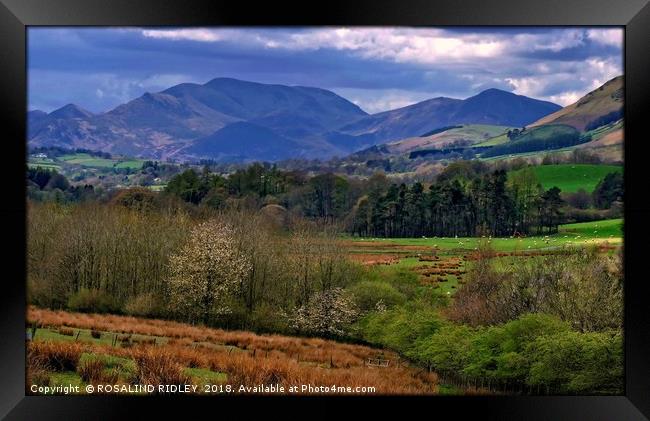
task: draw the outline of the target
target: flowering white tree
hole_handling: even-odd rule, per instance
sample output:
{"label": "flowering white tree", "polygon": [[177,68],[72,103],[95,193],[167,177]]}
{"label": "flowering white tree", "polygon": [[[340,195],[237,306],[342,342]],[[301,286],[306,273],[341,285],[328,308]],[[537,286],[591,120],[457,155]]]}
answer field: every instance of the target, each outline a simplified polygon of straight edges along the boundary
{"label": "flowering white tree", "polygon": [[291,319],[293,327],[301,331],[328,336],[340,336],[344,334],[346,330],[357,318],[359,313],[352,299],[340,288],[335,288],[329,290],[318,292],[312,295],[307,303],[298,309],[295,314]]}
{"label": "flowering white tree", "polygon": [[193,229],[187,243],[175,254],[170,257],[170,275],[168,284],[170,293],[170,305],[173,310],[193,321],[201,320],[207,324],[212,315],[223,313],[227,310],[222,299],[231,291],[236,288],[251,269],[251,265],[247,258],[238,250],[233,229],[229,226],[214,220],[211,220],[200,224]]}

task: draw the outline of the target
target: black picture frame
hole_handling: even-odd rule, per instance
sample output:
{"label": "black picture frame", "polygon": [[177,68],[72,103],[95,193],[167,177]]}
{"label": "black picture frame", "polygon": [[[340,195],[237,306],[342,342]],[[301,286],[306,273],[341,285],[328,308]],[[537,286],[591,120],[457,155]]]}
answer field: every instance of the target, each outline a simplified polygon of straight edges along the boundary
{"label": "black picture frame", "polygon": [[289,404],[292,414],[307,418],[316,409],[321,415],[337,413],[331,398],[220,398],[86,397],[55,397],[25,396],[25,208],[24,166],[26,161],[26,27],[46,25],[120,26],[319,25],[437,26],[460,25],[624,26],[625,30],[625,219],[624,225],[625,291],[625,396],[514,396],[391,398],[387,397],[337,398],[334,403],[360,403],[366,417],[390,410],[413,413],[411,405],[421,406],[422,414],[435,417],[447,410],[460,417],[472,413],[490,419],[572,419],[635,420],[650,417],[650,315],[647,309],[648,277],[645,270],[645,245],[650,233],[646,219],[650,212],[644,164],[645,156],[643,118],[650,101],[650,5],[647,0],[497,0],[446,0],[442,1],[410,0],[359,0],[293,3],[236,1],[100,0],[0,0],[0,113],[5,161],[2,173],[4,179],[0,209],[5,247],[2,257],[2,276],[0,334],[0,415],[9,419],[61,418],[68,419],[131,417],[136,413],[157,408],[168,415],[181,412],[186,416],[195,410],[209,408],[222,416],[225,409],[236,409],[242,413],[256,409],[271,414],[277,403]]}

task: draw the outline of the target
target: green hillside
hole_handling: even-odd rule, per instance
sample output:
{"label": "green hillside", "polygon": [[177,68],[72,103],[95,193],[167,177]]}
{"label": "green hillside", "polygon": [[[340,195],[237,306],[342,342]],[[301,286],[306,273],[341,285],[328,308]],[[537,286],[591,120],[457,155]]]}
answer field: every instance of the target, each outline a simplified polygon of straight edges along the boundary
{"label": "green hillside", "polygon": [[608,173],[615,172],[623,172],[623,166],[609,165],[573,164],[562,164],[558,165],[545,165],[533,167],[533,170],[545,190],[557,185],[563,192],[575,192],[582,188],[591,193],[595,188],[599,181],[603,179]]}
{"label": "green hillside", "polygon": [[453,126],[426,136],[415,137],[404,139],[386,144],[386,146],[391,153],[407,153],[415,150],[430,149],[442,149],[447,146],[456,141],[468,142],[471,144],[476,144],[485,142],[490,139],[503,134],[512,127],[502,126],[478,124],[468,124],[460,126]]}
{"label": "green hillside", "polygon": [[75,153],[73,154],[69,154],[58,157],[58,161],[68,164],[75,165],[80,165],[84,167],[99,168],[126,168],[137,169],[141,168],[144,161],[136,159],[108,159],[94,156],[84,153]]}
{"label": "green hillside", "polygon": [[521,134],[515,139],[492,147],[480,156],[484,158],[528,152],[551,150],[577,145],[586,141],[575,128],[565,125],[556,124],[537,127],[527,130]]}
{"label": "green hillside", "polygon": [[622,237],[623,233],[623,219],[616,219],[604,220],[580,223],[562,225],[560,229],[560,233],[570,233],[579,235],[585,238]]}

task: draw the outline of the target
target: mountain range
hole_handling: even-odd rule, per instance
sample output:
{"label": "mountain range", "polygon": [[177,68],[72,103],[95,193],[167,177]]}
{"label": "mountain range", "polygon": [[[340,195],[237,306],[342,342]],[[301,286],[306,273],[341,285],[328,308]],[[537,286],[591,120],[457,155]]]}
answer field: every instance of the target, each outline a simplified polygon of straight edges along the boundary
{"label": "mountain range", "polygon": [[224,161],[275,160],[290,158],[323,158],[346,154],[374,145],[408,137],[419,136],[444,126],[463,124],[483,124],[518,127],[534,122],[561,109],[559,105],[495,89],[489,89],[464,100],[441,97],[427,100],[401,108],[370,115],[348,100],[328,90],[311,87],[264,84],[228,78],[216,78],[204,84],[184,83],[156,93],[148,93],[106,112],[94,114],[72,103],[49,113],[37,110],[28,112],[28,142],[31,147],[48,146],[89,149],[146,158],[175,158],[181,160],[207,158]]}

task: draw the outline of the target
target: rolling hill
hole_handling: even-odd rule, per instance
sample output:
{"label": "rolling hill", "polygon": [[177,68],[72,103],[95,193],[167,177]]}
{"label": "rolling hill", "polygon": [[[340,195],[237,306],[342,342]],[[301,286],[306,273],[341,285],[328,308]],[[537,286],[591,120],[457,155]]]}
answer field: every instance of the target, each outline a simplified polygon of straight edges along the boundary
{"label": "rolling hill", "polygon": [[[549,150],[561,149],[573,148],[586,149],[602,158],[612,162],[622,162],[623,156],[623,76],[619,76],[608,81],[597,89],[590,92],[574,103],[542,118],[527,126],[526,135],[511,140],[504,134],[496,136],[476,145],[481,147],[490,146],[495,147],[483,154],[482,157],[492,157],[523,152],[538,152],[545,153]],[[580,141],[547,143],[556,135],[562,136],[569,131],[568,127],[580,133]],[[544,137],[549,140],[544,145],[534,138]],[[525,147],[524,142],[536,141],[538,145],[531,144]]]}
{"label": "rolling hill", "polygon": [[619,76],[608,81],[597,89],[590,92],[574,103],[542,118],[529,125],[532,127],[550,124],[564,124],[572,126],[581,131],[587,131],[590,124],[597,124],[598,119],[611,114],[612,121],[622,118],[622,110],[624,97],[623,76]]}
{"label": "rolling hill", "polygon": [[527,129],[515,138],[504,143],[493,146],[485,152],[481,154],[481,157],[490,157],[528,152],[546,151],[559,149],[577,145],[588,141],[578,130],[571,126],[562,124],[550,124]]}
{"label": "rolling hill", "polygon": [[434,131],[435,133],[425,136],[413,137],[394,142],[385,143],[387,150],[391,153],[406,153],[427,148],[436,148],[440,149],[458,144],[469,145],[479,144],[491,138],[506,132],[511,127],[505,126],[474,124],[466,124],[468,125],[449,126],[448,130]]}
{"label": "rolling hill", "polygon": [[[531,167],[538,179],[544,189],[548,189],[555,186],[561,189],[562,192],[569,193],[577,192],[579,189],[583,188],[589,193],[593,192],[597,184],[608,174],[612,172],[622,172],[624,167],[616,165],[565,164],[557,165],[544,165]],[[511,175],[518,171],[515,171],[508,174]]]}

